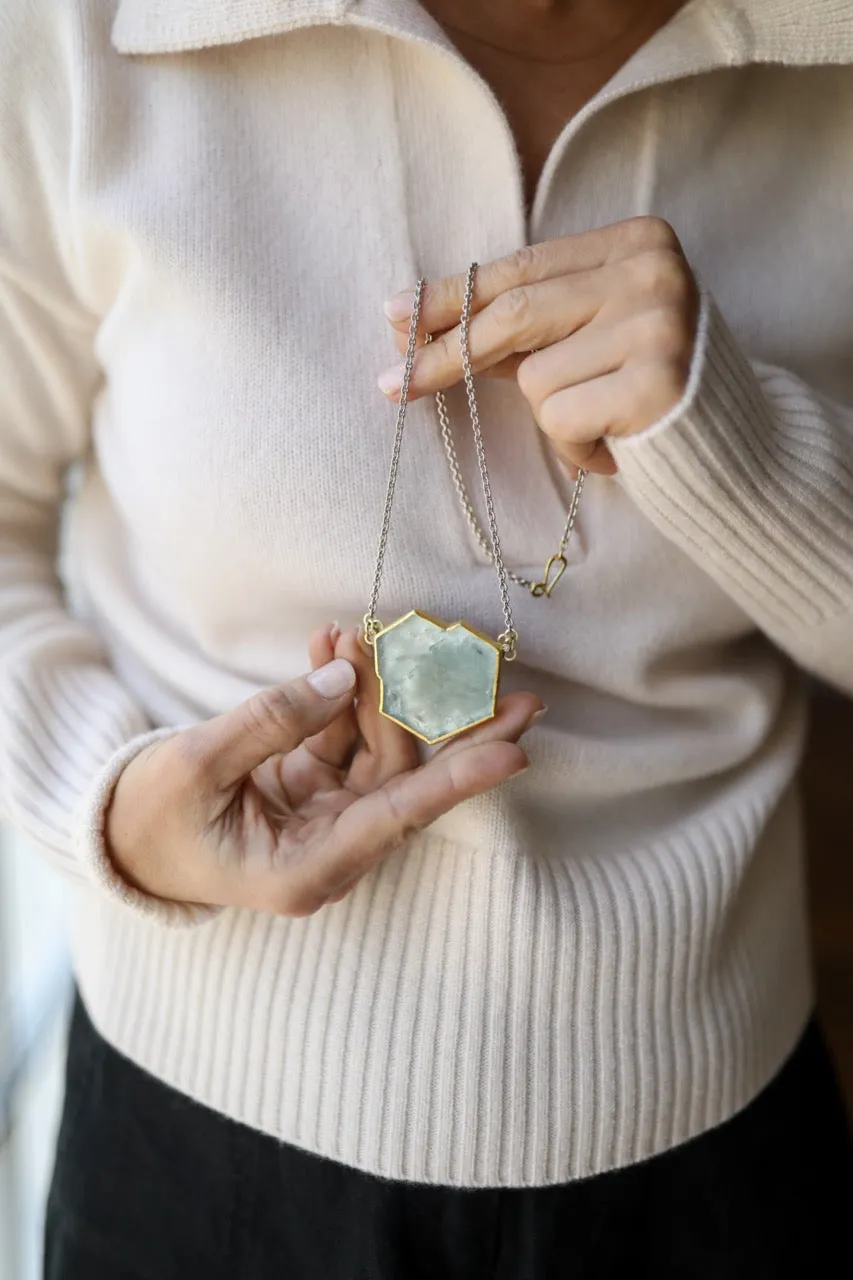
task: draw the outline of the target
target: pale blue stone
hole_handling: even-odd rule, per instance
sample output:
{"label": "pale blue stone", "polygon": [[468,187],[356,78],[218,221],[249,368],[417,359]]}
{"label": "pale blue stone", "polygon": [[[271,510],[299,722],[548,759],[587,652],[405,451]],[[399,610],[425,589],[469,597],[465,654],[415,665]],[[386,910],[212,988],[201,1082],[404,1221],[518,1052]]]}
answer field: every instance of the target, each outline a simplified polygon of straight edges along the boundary
{"label": "pale blue stone", "polygon": [[413,612],[380,633],[376,640],[376,668],[383,687],[382,711],[431,744],[493,716],[500,657],[500,650],[460,624],[446,630],[428,618]]}

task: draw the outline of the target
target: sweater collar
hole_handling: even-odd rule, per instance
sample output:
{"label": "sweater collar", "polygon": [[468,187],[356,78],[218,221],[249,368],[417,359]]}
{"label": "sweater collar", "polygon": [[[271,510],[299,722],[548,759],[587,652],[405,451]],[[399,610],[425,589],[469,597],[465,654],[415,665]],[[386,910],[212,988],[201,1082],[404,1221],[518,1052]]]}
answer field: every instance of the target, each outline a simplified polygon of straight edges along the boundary
{"label": "sweater collar", "polygon": [[[643,79],[693,73],[719,66],[773,63],[795,66],[853,63],[853,0],[825,0],[813,5],[800,0],[692,0],[630,61],[643,60]],[[440,27],[417,0],[118,0],[111,40],[118,51],[128,54],[159,54],[223,45],[323,24],[365,26],[418,41],[452,46]]]}

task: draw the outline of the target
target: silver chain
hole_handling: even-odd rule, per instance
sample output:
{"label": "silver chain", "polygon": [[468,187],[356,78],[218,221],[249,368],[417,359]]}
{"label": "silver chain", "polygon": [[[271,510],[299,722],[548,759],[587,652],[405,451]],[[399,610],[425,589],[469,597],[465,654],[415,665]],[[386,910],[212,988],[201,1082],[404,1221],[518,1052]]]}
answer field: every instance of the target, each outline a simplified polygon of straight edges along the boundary
{"label": "silver chain", "polygon": [[[464,481],[454,442],[446,400],[443,392],[439,391],[435,396],[442,438],[449,469],[459,502],[474,537],[483,553],[489,560],[493,561],[491,545],[479,522]],[[548,581],[549,566],[562,563],[562,568],[566,567],[565,556],[572,534],[586,474],[585,469],[579,468],[571,498],[567,518],[557,552],[547,561],[544,579],[535,581],[507,569],[506,574],[509,579],[535,596],[549,596],[557,580]],[[431,341],[431,335],[427,335],[427,342]]]}
{"label": "silver chain", "polygon": [[425,280],[421,278],[416,284],[400,398],[396,422],[396,428],[388,479],[383,517],[371,594],[368,610],[363,619],[365,641],[372,645],[382,626],[376,613],[387,545],[394,494],[398,472],[410,381],[415,355],[418,323]]}
{"label": "silver chain", "polygon": [[[535,582],[506,569],[503,561],[471,368],[469,341],[470,316],[477,262],[469,266],[460,324],[460,345],[466,391],[490,533],[489,538],[479,523],[459,466],[444,394],[439,391],[435,396],[444,447],[457,496],[476,541],[497,572],[505,626],[497,640],[507,661],[517,658],[518,633],[514,626],[507,582],[511,580],[537,597],[548,597],[567,566],[565,555],[573,530],[586,472],[579,468],[565,525],[558,550],[547,562],[542,580]],[[391,512],[399,465],[409,388],[416,350],[417,332],[425,280],[420,278],[415,291],[378,552],[369,606],[363,620],[365,639],[371,645],[383,627],[376,612],[390,525]],[[432,341],[432,335],[426,334],[426,343]]]}
{"label": "silver chain", "polygon": [[495,511],[487,467],[485,448],[476,400],[470,359],[469,340],[470,317],[477,262],[470,264],[468,272],[460,322],[460,345],[464,379],[489,528],[492,561],[497,573],[505,624],[504,630],[497,638],[506,660],[512,661],[517,657],[518,635],[514,625],[508,588],[507,573],[503,561]]}

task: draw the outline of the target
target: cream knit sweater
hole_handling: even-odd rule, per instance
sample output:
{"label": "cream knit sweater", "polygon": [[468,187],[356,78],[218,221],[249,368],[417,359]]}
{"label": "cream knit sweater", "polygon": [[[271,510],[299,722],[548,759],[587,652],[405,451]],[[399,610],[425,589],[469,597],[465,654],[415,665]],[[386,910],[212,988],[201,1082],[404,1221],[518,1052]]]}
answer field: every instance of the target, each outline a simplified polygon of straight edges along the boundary
{"label": "cream knit sweater", "polygon": [[[853,692],[853,6],[850,0],[692,0],[562,132],[525,220],[518,160],[501,106],[413,0],[6,0],[0,6],[0,748],[4,813],[81,880],[75,959],[83,996],[101,1033],[138,1064],[210,1107],[297,1145],[387,1177],[464,1186],[542,1185],[582,1177],[661,1152],[730,1117],[765,1085],[795,1043],[812,1005],[796,780],[806,714],[805,669]],[[194,912],[132,893],[112,874],[100,844],[102,805],[118,769],[150,732],[197,721],[305,668],[308,631],[331,618],[354,625],[368,596],[395,414],[374,383],[394,352],[381,304],[389,292],[535,242],[649,211],[671,220],[706,288],[690,390],[668,419],[614,446],[618,478],[589,477],[561,589],[546,603],[515,596],[523,651],[511,680],[542,695],[551,710],[529,737],[533,767],[520,779],[454,811],[376,870],[343,902],[296,921],[240,911]],[[432,401],[411,407],[381,611],[387,618],[414,606],[494,632],[501,624],[494,575],[467,531],[447,472]],[[507,562],[527,574],[539,570],[562,529],[567,495],[514,384],[482,383],[480,399]],[[63,543],[64,586],[55,577],[58,513],[69,474],[74,497]],[[449,400],[461,426],[465,407],[456,387]]]}

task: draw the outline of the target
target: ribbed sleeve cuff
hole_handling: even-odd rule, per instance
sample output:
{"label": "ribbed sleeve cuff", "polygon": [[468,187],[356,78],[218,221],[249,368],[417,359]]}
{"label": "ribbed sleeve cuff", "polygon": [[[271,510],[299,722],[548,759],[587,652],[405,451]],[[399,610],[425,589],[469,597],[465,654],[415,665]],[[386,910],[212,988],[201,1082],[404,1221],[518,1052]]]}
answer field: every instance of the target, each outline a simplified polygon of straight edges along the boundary
{"label": "ribbed sleeve cuff", "polygon": [[850,552],[853,540],[853,474],[828,418],[828,408],[793,376],[767,366],[753,368],[733,337],[712,298],[703,289],[695,350],[686,393],[670,413],[635,436],[607,438],[622,486],[649,518],[753,614],[779,633],[813,627],[850,609],[852,598]]}
{"label": "ribbed sleeve cuff", "polygon": [[101,891],[119,901],[134,912],[169,927],[185,928],[204,923],[216,917],[222,908],[174,902],[148,895],[123,879],[112,862],[106,842],[106,815],[114,790],[123,771],[130,762],[151,744],[172,736],[180,730],[171,727],[153,730],[137,736],[115,753],[95,777],[77,812],[74,827],[75,852],[90,881]]}

